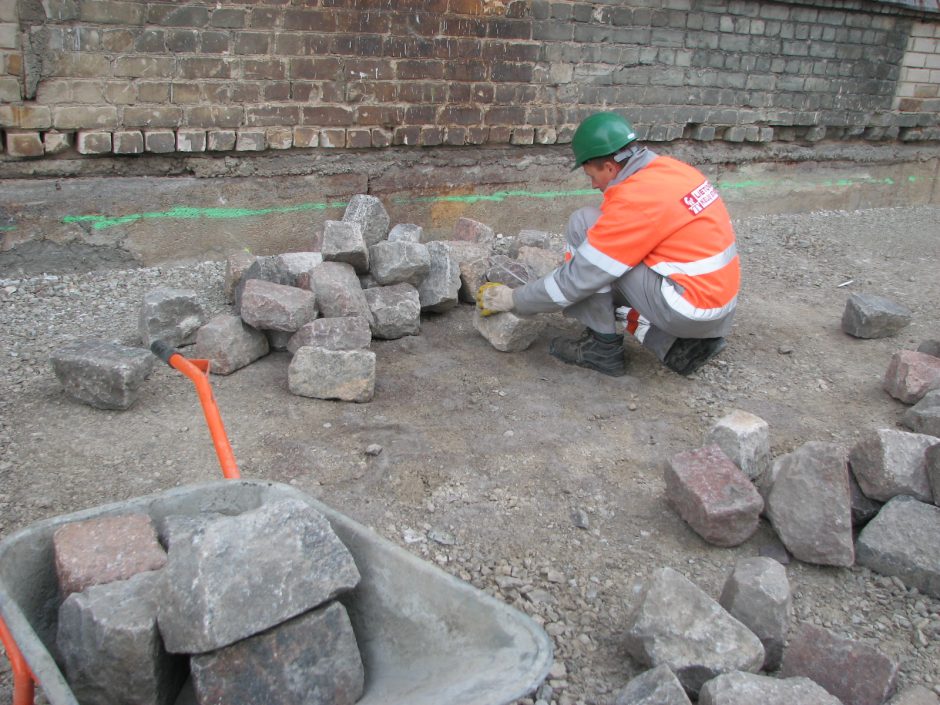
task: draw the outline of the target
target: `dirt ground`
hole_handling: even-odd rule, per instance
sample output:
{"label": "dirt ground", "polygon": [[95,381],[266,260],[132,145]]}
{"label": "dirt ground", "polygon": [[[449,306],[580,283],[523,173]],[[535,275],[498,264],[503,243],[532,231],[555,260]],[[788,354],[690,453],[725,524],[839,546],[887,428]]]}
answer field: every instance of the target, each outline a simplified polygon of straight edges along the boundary
{"label": "dirt ground", "polygon": [[[676,453],[698,447],[714,421],[736,408],[767,420],[775,457],[814,439],[852,445],[863,430],[896,427],[905,407],[880,389],[891,354],[940,335],[940,207],[769,216],[736,221],[744,279],[735,331],[721,357],[688,379],[673,375],[635,345],[629,344],[629,376],[616,379],[561,364],[546,353],[550,337],[579,328],[559,315],[546,316],[546,332],[524,353],[499,353],[474,331],[471,305],[424,318],[420,335],[372,344],[378,360],[375,398],[364,405],[293,397],[287,390],[288,353],[274,353],[228,377],[213,377],[213,387],[243,477],[288,482],[456,575],[516,605],[544,624],[555,644],[556,666],[542,695],[559,705],[606,703],[640,669],[625,653],[623,638],[634,583],[659,567],[671,565],[715,597],[734,563],[776,540],[766,522],[749,542],[730,550],[702,542],[665,504],[662,463]],[[220,265],[150,270],[110,293],[125,305],[80,311],[69,308],[110,277],[99,272],[57,280],[66,287],[44,300],[42,281],[24,280],[0,292],[2,424],[0,475],[0,539],[39,519],[221,476],[194,391],[187,379],[159,363],[134,407],[124,412],[101,411],[70,401],[62,393],[47,363],[48,353],[70,337],[89,335],[136,344],[136,311],[143,293],[157,281],[199,287],[213,310],[222,310]],[[794,622],[810,621],[871,644],[900,661],[902,687],[917,683],[940,690],[940,601],[903,588],[862,568],[841,569],[790,562],[788,570],[795,606]],[[884,295],[913,310],[913,322],[892,339],[858,340],[841,333],[840,318],[850,292]],[[17,312],[27,305],[45,309],[45,319],[25,332]],[[0,703],[12,700],[9,667],[0,663]],[[383,448],[376,456],[365,452],[373,443]]]}

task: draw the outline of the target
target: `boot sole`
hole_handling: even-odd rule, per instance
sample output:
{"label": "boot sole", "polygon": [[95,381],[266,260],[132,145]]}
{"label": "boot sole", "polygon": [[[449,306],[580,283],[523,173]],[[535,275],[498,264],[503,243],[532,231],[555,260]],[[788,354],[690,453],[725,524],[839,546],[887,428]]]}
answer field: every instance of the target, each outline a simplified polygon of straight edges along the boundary
{"label": "boot sole", "polygon": [[559,360],[566,364],[580,367],[592,370],[611,377],[620,377],[626,375],[626,366],[618,370],[613,370],[605,369],[593,363],[586,361],[578,361],[567,359],[552,349],[550,349],[549,354]]}

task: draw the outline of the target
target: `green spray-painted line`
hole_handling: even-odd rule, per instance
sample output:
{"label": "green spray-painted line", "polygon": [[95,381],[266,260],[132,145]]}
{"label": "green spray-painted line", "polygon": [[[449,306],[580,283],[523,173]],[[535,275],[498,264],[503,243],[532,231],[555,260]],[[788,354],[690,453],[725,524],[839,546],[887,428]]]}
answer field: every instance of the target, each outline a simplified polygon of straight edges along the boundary
{"label": "green spray-painted line", "polygon": [[594,189],[579,189],[577,190],[534,192],[522,190],[501,191],[490,194],[475,194],[405,198],[397,198],[392,201],[397,204],[443,202],[475,203],[480,202],[501,202],[509,198],[536,198],[543,199],[590,195],[597,193]]}
{"label": "green spray-painted line", "polygon": [[0,232],[12,231],[16,229],[16,226],[0,226]]}
{"label": "green spray-painted line", "polygon": [[[130,214],[114,217],[95,215],[64,216],[63,223],[90,222],[93,229],[100,230],[142,220],[163,219],[230,219],[346,207],[347,202],[318,202],[290,206],[255,209],[241,208],[203,208],[178,206],[165,211]],[[394,204],[500,202],[512,198],[525,198],[546,199],[598,195],[595,189],[577,189],[573,190],[535,192],[524,190],[499,191],[491,194],[444,195],[393,199]],[[881,179],[865,178],[828,180],[812,183],[818,187],[850,187],[858,184],[895,185],[895,180],[889,176]],[[723,191],[769,188],[779,186],[779,180],[744,180],[735,182],[717,181],[718,188]],[[916,182],[924,177],[907,176],[908,182]],[[3,226],[0,230],[11,230],[14,226]]]}
{"label": "green spray-painted line", "polygon": [[235,208],[202,208],[178,206],[166,211],[139,213],[115,217],[96,215],[66,216],[62,219],[64,223],[90,222],[93,229],[100,230],[140,220],[157,219],[195,219],[199,218],[218,219],[228,219],[267,215],[271,214],[345,207],[347,202],[321,202],[288,206],[257,209]]}

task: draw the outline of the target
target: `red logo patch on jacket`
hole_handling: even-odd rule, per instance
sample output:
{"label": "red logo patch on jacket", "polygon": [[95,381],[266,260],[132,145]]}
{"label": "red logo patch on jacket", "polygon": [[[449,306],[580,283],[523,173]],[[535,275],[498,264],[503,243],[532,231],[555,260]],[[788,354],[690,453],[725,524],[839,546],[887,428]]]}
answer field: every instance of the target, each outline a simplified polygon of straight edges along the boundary
{"label": "red logo patch on jacket", "polygon": [[712,184],[707,180],[683,197],[682,201],[684,204],[693,215],[697,215],[719,198],[719,194]]}

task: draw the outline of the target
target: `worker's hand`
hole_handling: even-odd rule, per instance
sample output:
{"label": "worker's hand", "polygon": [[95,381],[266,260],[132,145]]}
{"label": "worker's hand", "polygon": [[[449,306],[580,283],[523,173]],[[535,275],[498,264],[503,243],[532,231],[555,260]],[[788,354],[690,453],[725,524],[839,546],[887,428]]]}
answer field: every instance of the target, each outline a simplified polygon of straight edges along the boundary
{"label": "worker's hand", "polygon": [[476,302],[482,316],[489,316],[497,313],[510,311],[514,308],[513,294],[512,289],[502,284],[490,282],[482,285],[479,289],[476,296]]}

